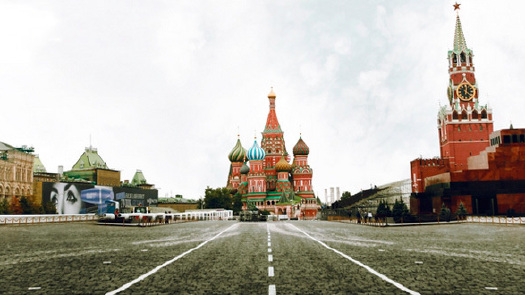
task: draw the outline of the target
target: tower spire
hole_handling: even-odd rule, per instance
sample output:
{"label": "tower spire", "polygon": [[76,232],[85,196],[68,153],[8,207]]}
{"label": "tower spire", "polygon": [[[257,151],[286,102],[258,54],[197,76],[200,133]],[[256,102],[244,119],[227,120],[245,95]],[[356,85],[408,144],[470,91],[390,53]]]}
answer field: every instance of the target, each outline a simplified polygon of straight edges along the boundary
{"label": "tower spire", "polygon": [[454,52],[459,52],[463,51],[465,52],[468,50],[465,38],[462,29],[461,21],[459,15],[459,5],[462,5],[456,3],[454,6],[455,10],[457,10],[456,23],[454,37],[454,41],[453,48]]}

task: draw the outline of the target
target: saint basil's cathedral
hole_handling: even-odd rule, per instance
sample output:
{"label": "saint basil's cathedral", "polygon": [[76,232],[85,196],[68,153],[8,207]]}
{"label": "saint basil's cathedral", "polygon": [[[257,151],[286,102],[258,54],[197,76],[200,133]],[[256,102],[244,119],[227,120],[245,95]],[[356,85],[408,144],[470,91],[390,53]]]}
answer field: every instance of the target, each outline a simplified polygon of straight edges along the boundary
{"label": "saint basil's cathedral", "polygon": [[242,195],[243,211],[253,206],[260,210],[265,210],[275,215],[286,215],[291,218],[310,219],[315,218],[320,207],[312,189],[312,169],[308,164],[309,147],[300,137],[293,149],[293,163],[289,164],[290,156],[286,150],[283,132],[277,118],[275,107],[276,96],[273,90],[268,94],[269,104],[269,111],[260,147],[255,137],[253,145],[249,150],[244,149],[239,139],[228,156],[231,163],[230,170],[228,177],[227,187]]}

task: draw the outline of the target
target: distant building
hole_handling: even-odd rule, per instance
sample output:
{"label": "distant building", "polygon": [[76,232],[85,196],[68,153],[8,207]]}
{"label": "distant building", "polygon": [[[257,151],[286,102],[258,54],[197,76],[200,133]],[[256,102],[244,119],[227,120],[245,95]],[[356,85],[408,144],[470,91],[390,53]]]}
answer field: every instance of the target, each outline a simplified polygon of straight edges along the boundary
{"label": "distant building", "polygon": [[131,182],[127,181],[121,182],[120,177],[120,171],[110,169],[94,147],[88,147],[70,170],[62,173],[63,168],[59,167],[59,173],[48,173],[39,158],[35,158],[33,166],[35,181],[33,187],[36,198],[40,203],[54,202],[59,214],[103,213],[108,203],[116,202],[120,203],[120,209],[124,209],[134,206],[147,206],[156,205],[158,200],[158,193],[153,184],[148,183],[141,170],[137,170]]}
{"label": "distant building", "polygon": [[456,21],[453,50],[448,52],[449,72],[450,76],[448,90],[449,104],[439,109],[437,120],[441,157],[431,159],[416,159],[411,162],[411,181],[412,185],[411,210],[412,214],[427,213],[439,213],[443,203],[454,213],[462,202],[469,214],[491,215],[513,213],[525,214],[525,129],[506,129],[493,132],[493,124],[492,111],[488,106],[480,104],[478,86],[473,59],[473,51],[467,47],[460,20],[458,14]]}
{"label": "distant building", "polygon": [[90,146],[86,148],[84,152],[73,166],[71,170],[64,172],[64,175],[67,179],[87,181],[97,185],[116,186],[120,186],[120,171],[109,169],[108,167],[98,153],[97,149]]}
{"label": "distant building", "polygon": [[33,148],[23,146],[20,148],[16,148],[6,143],[0,142],[0,199],[7,198],[10,200],[15,197],[19,198],[23,196],[28,197],[32,196],[33,170],[34,155],[32,154]]}

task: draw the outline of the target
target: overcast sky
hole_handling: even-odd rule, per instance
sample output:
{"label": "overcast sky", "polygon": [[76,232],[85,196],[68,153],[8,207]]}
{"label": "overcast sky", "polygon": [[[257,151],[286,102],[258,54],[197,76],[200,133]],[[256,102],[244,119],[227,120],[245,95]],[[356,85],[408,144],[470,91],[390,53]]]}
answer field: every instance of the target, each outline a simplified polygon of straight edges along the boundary
{"label": "overcast sky", "polygon": [[[353,194],[360,190],[410,177],[410,161],[416,158],[439,156],[437,118],[438,107],[447,103],[446,91],[448,84],[447,53],[452,47],[456,14],[450,1],[194,1],[39,1],[0,1],[0,106],[1,114],[0,141],[16,146],[32,145],[49,172],[56,172],[60,164],[68,171],[91,142],[110,168],[120,170],[122,179],[131,179],[137,169],[141,169],[148,181],[159,188],[159,197],[180,194],[187,198],[199,198],[207,187],[225,187],[230,163],[227,156],[235,144],[238,131],[244,148],[250,148],[256,133],[259,143],[268,112],[268,94],[274,86],[277,113],[289,153],[301,135],[310,149],[309,163],[313,169],[313,189],[324,201],[324,188],[338,187]],[[473,50],[481,103],[493,107],[495,130],[509,127],[511,120],[515,128],[525,128],[525,22],[523,1],[477,1],[462,1],[460,15],[468,47]]]}

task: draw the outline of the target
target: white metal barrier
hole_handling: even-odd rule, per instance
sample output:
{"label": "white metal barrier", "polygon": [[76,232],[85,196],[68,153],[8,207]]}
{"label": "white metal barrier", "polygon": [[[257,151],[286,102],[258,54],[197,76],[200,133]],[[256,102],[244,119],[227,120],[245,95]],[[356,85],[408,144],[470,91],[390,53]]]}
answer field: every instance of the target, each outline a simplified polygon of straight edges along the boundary
{"label": "white metal barrier", "polygon": [[219,210],[211,209],[205,209],[203,210],[188,210],[182,213],[172,213],[167,215],[173,215],[176,219],[181,220],[229,220],[233,219],[233,210],[227,210],[217,209]]}
{"label": "white metal barrier", "polygon": [[524,224],[525,226],[525,217],[511,217],[491,216],[467,216],[466,222],[479,223],[486,223],[499,224],[514,225],[512,224],[520,225]]}
{"label": "white metal barrier", "polygon": [[89,221],[98,220],[98,216],[95,214],[47,214],[43,215],[0,215],[0,225],[13,224],[27,224],[48,223],[71,222],[85,221]]}

